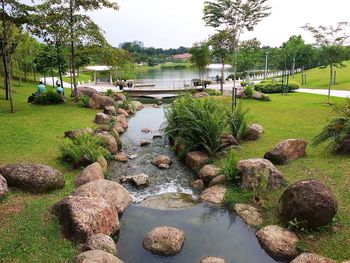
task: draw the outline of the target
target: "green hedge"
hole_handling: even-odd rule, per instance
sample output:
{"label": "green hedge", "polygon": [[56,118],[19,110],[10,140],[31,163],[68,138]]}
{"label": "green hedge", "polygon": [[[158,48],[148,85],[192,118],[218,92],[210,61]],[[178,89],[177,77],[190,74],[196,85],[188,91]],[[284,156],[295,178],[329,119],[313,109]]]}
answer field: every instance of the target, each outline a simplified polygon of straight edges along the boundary
{"label": "green hedge", "polygon": [[299,83],[291,81],[288,84],[287,89],[288,90],[284,91],[282,86],[282,82],[270,81],[263,81],[254,85],[254,89],[257,91],[259,91],[266,94],[276,93],[289,92],[287,93],[292,92],[300,88],[301,87]]}

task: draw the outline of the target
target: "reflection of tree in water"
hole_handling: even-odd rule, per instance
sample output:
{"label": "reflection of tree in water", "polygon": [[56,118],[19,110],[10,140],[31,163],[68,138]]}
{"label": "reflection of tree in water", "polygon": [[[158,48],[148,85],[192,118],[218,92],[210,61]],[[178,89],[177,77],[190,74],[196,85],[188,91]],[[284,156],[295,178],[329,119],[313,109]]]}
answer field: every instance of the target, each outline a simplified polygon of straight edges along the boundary
{"label": "reflection of tree in water", "polygon": [[201,204],[202,208],[206,210],[201,214],[200,218],[200,222],[203,224],[206,223],[210,221],[215,221],[219,222],[220,221],[224,221],[221,219],[225,216],[228,216],[229,220],[229,223],[228,228],[230,228],[236,221],[236,216],[232,213],[226,208],[223,208],[218,206],[207,204]]}

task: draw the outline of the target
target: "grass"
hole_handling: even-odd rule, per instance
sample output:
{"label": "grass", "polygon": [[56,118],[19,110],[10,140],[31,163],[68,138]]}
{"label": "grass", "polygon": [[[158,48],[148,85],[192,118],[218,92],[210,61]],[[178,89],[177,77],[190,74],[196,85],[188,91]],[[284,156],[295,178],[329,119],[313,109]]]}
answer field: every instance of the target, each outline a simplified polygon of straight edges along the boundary
{"label": "grass", "polygon": [[[313,233],[302,234],[301,239],[307,250],[338,260],[345,260],[350,258],[350,174],[349,157],[343,156],[334,156],[326,146],[314,148],[308,145],[307,152],[308,156],[292,162],[284,166],[277,167],[284,175],[289,185],[300,180],[313,178],[321,180],[334,191],[338,201],[338,212],[337,219],[338,223],[335,227]],[[328,121],[333,112],[334,106],[325,105],[326,96],[307,94],[294,93],[287,96],[271,95],[272,102],[244,101],[244,106],[250,110],[250,120],[263,125],[265,130],[263,137],[258,141],[245,143],[243,147],[237,151],[238,159],[262,158],[267,151],[282,140],[292,138],[302,138],[311,142],[312,138],[318,134]],[[276,207],[283,190],[269,192],[267,201],[262,209],[266,225],[279,223]],[[231,189],[226,197],[227,203],[245,202],[250,199],[249,193],[237,193],[236,189]],[[345,99],[337,98],[332,98],[332,103],[341,104],[345,103]],[[229,107],[231,102],[228,97],[219,99]]]}
{"label": "grass", "polygon": [[59,226],[56,220],[49,211],[51,206],[56,202],[69,194],[73,188],[73,180],[76,173],[59,161],[59,145],[62,141],[64,131],[71,129],[93,126],[94,110],[83,108],[71,102],[62,105],[46,106],[37,106],[26,103],[28,95],[36,90],[36,83],[23,83],[22,88],[14,85],[13,92],[16,114],[9,113],[9,105],[4,99],[4,90],[0,88],[0,146],[0,165],[17,162],[30,162],[47,164],[56,168],[65,174],[66,186],[63,190],[57,191],[50,194],[38,195],[30,195],[14,189],[5,200],[0,201],[0,262],[3,258],[7,262],[66,262],[72,260],[77,253],[77,247],[60,236]]}
{"label": "grass", "polygon": [[[308,70],[304,72],[307,76],[307,84],[303,85],[302,84],[302,88],[321,89],[328,89],[329,78],[330,74],[329,67],[325,68],[315,68]],[[350,61],[347,61],[344,63],[347,67],[335,69],[337,73],[336,83],[332,87],[333,90],[350,90]],[[295,81],[302,83],[301,72],[293,77],[289,79]]]}
{"label": "grass", "polygon": [[[80,72],[78,77],[77,78],[77,82],[83,83],[81,82],[84,81],[84,83],[88,83],[89,80],[93,82],[93,77],[91,73],[87,72]],[[71,81],[70,77],[63,77],[63,81],[67,83],[71,83]]]}

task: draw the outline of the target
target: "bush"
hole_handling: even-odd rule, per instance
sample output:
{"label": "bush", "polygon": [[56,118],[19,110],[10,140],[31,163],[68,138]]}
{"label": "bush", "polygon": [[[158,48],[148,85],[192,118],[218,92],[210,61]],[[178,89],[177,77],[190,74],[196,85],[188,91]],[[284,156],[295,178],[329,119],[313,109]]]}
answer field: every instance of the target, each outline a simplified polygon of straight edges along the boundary
{"label": "bush", "polygon": [[105,94],[107,96],[113,98],[114,96],[114,91],[110,89],[108,89]]}
{"label": "bush", "polygon": [[206,92],[211,96],[221,96],[221,92],[216,90],[210,89],[206,89],[205,92]]}
{"label": "bush", "polygon": [[103,143],[101,139],[95,136],[88,134],[84,134],[77,137],[71,140],[71,139],[68,140],[59,147],[59,149],[61,154],[60,159],[67,163],[71,164],[75,167],[83,166],[84,167],[97,161],[100,156],[104,156],[106,159],[110,159],[110,154],[107,149],[103,148]]}
{"label": "bush", "polygon": [[239,104],[235,109],[233,113],[228,111],[227,112],[227,117],[228,125],[231,131],[232,135],[233,135],[239,140],[243,140],[246,135],[248,131],[248,127],[247,118],[248,111],[247,110],[243,110],[242,104]]}
{"label": "bush", "polygon": [[266,94],[277,93],[281,93],[285,92],[289,93],[294,91],[300,88],[301,87],[299,83],[295,82],[289,82],[286,90],[283,89],[286,88],[282,86],[282,82],[278,81],[274,81],[266,80],[268,81],[263,81],[254,85],[254,89],[257,91],[259,91]]}
{"label": "bush", "polygon": [[86,108],[90,108],[90,104],[89,100],[90,102],[90,97],[86,95],[82,96],[80,100],[81,100],[82,106]]}
{"label": "bush", "polygon": [[46,105],[61,104],[65,102],[64,97],[60,94],[59,94],[55,91],[51,89],[45,93],[38,96],[35,96],[34,99],[33,103],[35,104],[42,105]]}
{"label": "bush", "polygon": [[234,150],[230,150],[232,151],[229,151],[225,158],[219,160],[217,165],[221,170],[221,174],[225,176],[225,181],[230,184],[237,184],[240,179],[240,177],[237,168],[238,159]]}
{"label": "bush", "polygon": [[244,81],[240,82],[240,85],[243,87],[245,87],[249,85],[249,82],[247,81]]}
{"label": "bush", "polygon": [[253,98],[254,90],[255,89],[251,86],[249,85],[245,87],[244,92],[245,98],[249,99]]}
{"label": "bush", "polygon": [[339,149],[340,145],[350,134],[350,101],[348,98],[346,105],[342,107],[338,107],[335,109],[337,116],[334,116],[330,121],[324,128],[322,132],[315,137],[312,144],[315,146],[325,143],[325,142],[330,141],[331,146],[336,153]]}
{"label": "bush", "polygon": [[188,95],[184,95],[176,100],[173,104],[168,107],[165,114],[166,118],[166,122],[164,125],[164,133],[169,136],[170,140],[180,142],[187,146],[186,151],[197,150],[204,150],[211,156],[213,156],[219,152],[222,148],[220,141],[220,136],[222,135],[226,125],[225,114],[225,110],[223,106],[216,101],[210,98],[206,98],[201,100],[197,100]]}

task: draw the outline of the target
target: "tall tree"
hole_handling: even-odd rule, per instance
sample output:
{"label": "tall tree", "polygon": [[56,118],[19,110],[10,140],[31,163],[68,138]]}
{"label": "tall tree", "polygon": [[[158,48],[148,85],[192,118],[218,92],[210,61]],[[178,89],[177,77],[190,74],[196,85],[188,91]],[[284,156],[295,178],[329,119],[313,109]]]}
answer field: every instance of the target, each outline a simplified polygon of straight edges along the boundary
{"label": "tall tree", "polygon": [[[232,50],[235,58],[234,61],[234,76],[233,96],[236,86],[237,60],[237,53],[238,45],[241,35],[246,30],[251,32],[259,22],[270,14],[269,10],[272,9],[265,3],[269,0],[214,0],[204,2],[204,16],[203,18],[207,25],[219,30],[228,30],[232,36],[233,41]],[[232,101],[236,101],[234,97]]]}
{"label": "tall tree", "polygon": [[328,87],[328,105],[330,102],[330,97],[332,85],[334,84],[334,68],[342,67],[346,66],[342,62],[348,58],[346,51],[345,45],[350,37],[346,31],[350,24],[349,22],[339,22],[334,26],[320,26],[316,27],[306,24],[303,28],[308,31],[312,33],[315,40],[317,46],[321,48],[320,54],[321,62],[325,68],[329,66],[330,70],[330,77]]}
{"label": "tall tree", "polygon": [[255,38],[250,40],[244,41],[240,44],[240,47],[237,53],[237,59],[239,62],[237,68],[238,72],[242,72],[242,76],[246,76],[250,70],[262,67],[263,63],[263,51],[260,47],[260,42],[256,39]]}
{"label": "tall tree", "polygon": [[205,41],[200,43],[196,43],[189,51],[192,56],[190,60],[191,62],[198,71],[199,73],[199,78],[202,80],[206,67],[209,64],[210,60],[210,53],[208,45]]}
{"label": "tall tree", "polygon": [[225,65],[226,61],[229,56],[232,49],[232,46],[234,42],[234,39],[232,39],[232,35],[226,30],[224,31],[220,31],[209,38],[209,42],[208,40],[209,45],[211,45],[212,49],[212,55],[219,58],[222,65],[221,70],[221,80],[220,84],[221,94],[223,94],[223,89],[225,76],[224,75],[225,69]]}
{"label": "tall tree", "polygon": [[20,1],[8,0],[0,0],[0,11],[1,27],[0,46],[4,71],[4,80],[6,95],[6,100],[10,100],[11,112],[14,112],[14,108],[11,91],[10,66],[10,56],[14,53],[17,43],[16,41],[9,41],[9,31],[19,29],[26,21],[26,16],[29,9],[27,5],[20,3]]}
{"label": "tall tree", "polygon": [[73,81],[74,91],[73,93],[77,102],[78,99],[77,94],[76,58],[76,45],[82,42],[91,40],[104,41],[104,39],[100,29],[92,20],[89,16],[85,15],[87,11],[91,11],[98,10],[104,8],[110,8],[116,10],[120,9],[116,3],[109,0],[84,0],[86,1],[78,0],[46,0],[53,7],[58,7],[65,12],[68,16],[67,23],[68,21],[69,36],[70,56],[71,72]]}

